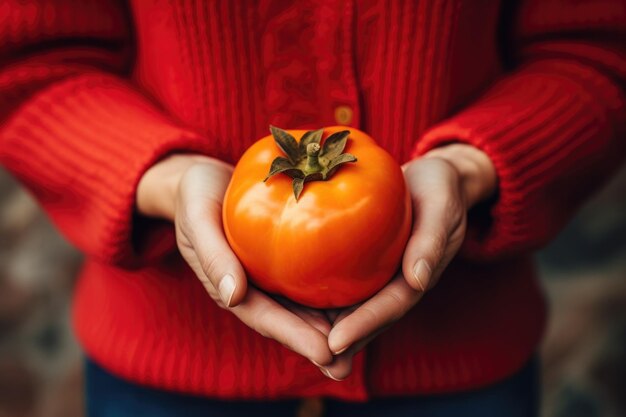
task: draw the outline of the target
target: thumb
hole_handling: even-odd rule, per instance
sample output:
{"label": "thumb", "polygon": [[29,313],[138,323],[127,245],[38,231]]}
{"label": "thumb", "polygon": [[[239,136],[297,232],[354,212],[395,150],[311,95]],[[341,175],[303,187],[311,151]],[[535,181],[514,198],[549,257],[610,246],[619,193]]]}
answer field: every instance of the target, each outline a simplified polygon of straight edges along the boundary
{"label": "thumb", "polygon": [[230,247],[224,235],[221,217],[221,196],[218,200],[211,194],[207,177],[211,170],[204,172],[202,168],[193,167],[186,175],[185,180],[181,187],[181,207],[176,217],[177,233],[180,237],[179,246],[181,253],[189,264],[214,300],[225,307],[233,307],[241,303],[245,297],[247,286],[247,282],[244,269]]}
{"label": "thumb", "polygon": [[212,292],[216,291],[221,302],[227,307],[233,307],[241,303],[245,297],[247,286],[247,282],[243,268],[229,246],[221,230],[214,224],[205,221],[204,224],[195,226],[193,242],[195,252],[200,270],[197,274],[200,280],[205,286],[209,292],[213,296]]}
{"label": "thumb", "polygon": [[432,159],[421,161],[412,165],[405,171],[407,182],[412,195],[414,219],[413,230],[406,247],[402,266],[403,274],[409,285],[416,290],[424,292],[433,287],[440,273],[458,249],[461,239],[451,239],[451,234],[459,230],[463,230],[464,214],[463,203],[459,192],[457,179],[454,172],[449,169],[448,163]]}
{"label": "thumb", "polygon": [[447,237],[442,230],[435,227],[422,227],[416,232],[410,238],[406,248],[402,267],[404,276],[410,286],[417,291],[425,292],[434,285],[434,271],[438,266],[444,254],[447,243]]}

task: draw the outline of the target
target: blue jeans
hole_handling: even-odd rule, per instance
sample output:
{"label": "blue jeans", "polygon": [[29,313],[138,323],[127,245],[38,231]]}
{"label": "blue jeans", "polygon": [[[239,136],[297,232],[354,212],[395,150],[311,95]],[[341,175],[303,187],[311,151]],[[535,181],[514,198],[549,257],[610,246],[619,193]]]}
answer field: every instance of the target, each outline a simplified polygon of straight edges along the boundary
{"label": "blue jeans", "polygon": [[[538,361],[535,357],[523,369],[510,378],[488,387],[469,392],[441,395],[375,399],[366,403],[352,403],[328,399],[324,401],[325,417],[355,417],[386,416],[409,417],[534,417],[538,416],[539,400],[539,370]],[[147,388],[130,383],[111,375],[90,360],[86,361],[86,400],[88,417],[135,417],[139,416],[160,417],[211,417],[270,416],[275,417],[294,416],[303,403],[298,400],[289,400],[273,402],[255,401],[224,401],[178,394]]]}

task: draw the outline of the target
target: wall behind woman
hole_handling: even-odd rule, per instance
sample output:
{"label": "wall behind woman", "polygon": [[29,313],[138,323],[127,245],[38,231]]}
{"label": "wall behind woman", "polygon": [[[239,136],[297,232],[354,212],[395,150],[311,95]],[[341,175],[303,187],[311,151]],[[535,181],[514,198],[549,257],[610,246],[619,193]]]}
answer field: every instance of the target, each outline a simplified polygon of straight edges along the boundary
{"label": "wall behind woman", "polygon": [[[623,377],[626,373],[626,167],[609,186],[599,192],[552,244],[537,256],[551,306],[552,316],[541,351],[544,376],[543,395],[543,417],[605,417],[626,416],[626,399],[623,395]],[[0,169],[0,417],[75,417],[83,415],[82,400],[81,353],[72,335],[69,324],[69,303],[81,257],[56,231],[34,202],[7,173]]]}
{"label": "wall behind woman", "polygon": [[69,417],[82,415],[82,400],[80,351],[72,335],[69,324],[69,309],[71,293],[81,260],[80,254],[61,238],[30,196],[4,171],[0,170],[0,417],[63,416]]}
{"label": "wall behind woman", "polygon": [[626,167],[584,207],[557,239],[540,253],[538,257],[544,283],[551,305],[551,318],[542,349],[544,364],[544,416],[573,417],[603,417],[626,416],[626,398],[623,394],[626,371]]}

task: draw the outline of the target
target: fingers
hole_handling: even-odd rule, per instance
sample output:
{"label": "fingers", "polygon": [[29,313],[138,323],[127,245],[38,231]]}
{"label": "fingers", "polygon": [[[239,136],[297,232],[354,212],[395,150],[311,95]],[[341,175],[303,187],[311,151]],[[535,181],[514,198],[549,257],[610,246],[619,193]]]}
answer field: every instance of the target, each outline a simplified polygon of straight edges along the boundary
{"label": "fingers", "polygon": [[307,323],[312,326],[326,336],[329,334],[331,327],[331,322],[328,317],[323,311],[305,307],[297,304],[283,297],[275,297],[273,298],[280,304],[288,310],[299,317]]}
{"label": "fingers", "polygon": [[286,309],[277,302],[251,286],[244,302],[230,309],[241,321],[264,336],[274,339],[293,351],[307,358],[319,367],[332,363],[332,354],[328,346],[326,335],[311,325],[304,319]]}
{"label": "fingers", "polygon": [[353,359],[356,354],[380,334],[386,330],[390,325],[387,325],[354,344],[342,353],[335,356],[332,363],[328,366],[324,366],[321,370],[326,376],[336,381],[340,381],[348,377],[352,370]]}
{"label": "fingers", "polygon": [[349,307],[341,309],[329,310],[325,311],[327,316],[333,325],[337,325],[342,319],[346,317],[353,312],[363,304],[359,303]]}
{"label": "fingers", "polygon": [[347,351],[354,344],[367,338],[402,317],[421,297],[423,293],[415,291],[402,276],[397,276],[378,293],[364,303],[353,312],[347,315],[334,325],[328,336],[328,344],[332,352],[336,355]]}
{"label": "fingers", "polygon": [[203,164],[191,167],[186,173],[181,181],[179,192],[179,204],[176,215],[177,235],[181,253],[192,268],[211,296],[223,306],[231,307],[237,305],[244,299],[247,287],[247,282],[243,268],[228,244],[223,233],[221,214],[221,203],[231,172],[223,167]]}
{"label": "fingers", "polygon": [[460,189],[458,175],[449,163],[437,158],[421,160],[407,166],[405,173],[405,177],[412,196],[414,219],[413,230],[406,247],[402,265],[403,274],[410,286],[416,290],[424,292],[433,286],[441,272],[459,249],[464,232],[466,211]]}
{"label": "fingers", "polygon": [[377,294],[356,308],[345,310],[338,315],[328,336],[328,345],[335,356],[331,364],[323,367],[321,371],[328,377],[335,380],[343,380],[351,373],[353,357],[371,341],[402,316],[419,301],[423,293],[415,291],[401,275],[394,279]]}
{"label": "fingers", "polygon": [[403,169],[413,201],[414,224],[403,258],[402,275],[395,278],[377,294],[352,311],[344,311],[338,314],[333,314],[333,327],[328,337],[329,348],[336,355],[332,364],[326,367],[323,371],[326,375],[334,379],[342,379],[348,376],[351,371],[353,355],[394,322],[403,316],[416,304],[426,291],[434,285],[438,277],[458,250],[464,237],[466,204],[462,193],[459,174],[449,162],[439,158],[429,158],[415,161],[404,166]]}
{"label": "fingers", "polygon": [[231,170],[229,166],[217,164],[197,164],[188,169],[181,180],[175,219],[178,243],[181,254],[196,274],[212,298],[221,306],[227,308],[244,323],[264,336],[274,339],[294,351],[307,358],[319,367],[332,363],[332,354],[328,346],[327,337],[330,330],[330,323],[322,312],[298,306],[286,300],[282,301],[287,308],[253,287],[248,288],[244,270],[225,238],[222,226],[222,200],[230,178]]}

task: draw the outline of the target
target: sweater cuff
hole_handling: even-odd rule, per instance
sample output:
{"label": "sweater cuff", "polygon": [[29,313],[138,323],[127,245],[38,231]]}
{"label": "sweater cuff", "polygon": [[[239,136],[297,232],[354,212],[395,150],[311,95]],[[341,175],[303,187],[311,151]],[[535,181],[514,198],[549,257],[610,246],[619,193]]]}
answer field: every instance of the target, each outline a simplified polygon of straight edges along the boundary
{"label": "sweater cuff", "polygon": [[572,63],[556,61],[532,64],[495,84],[478,102],[427,131],[416,145],[413,157],[421,155],[436,147],[455,142],[467,143],[477,147],[490,157],[496,169],[499,183],[496,200],[486,207],[478,207],[470,211],[468,231],[462,253],[473,259],[489,258],[527,251],[545,243],[560,230],[585,194],[590,193],[596,185],[590,180],[601,163],[609,161],[610,145],[616,136],[608,116],[610,112],[606,107],[619,108],[621,97],[614,85],[602,76],[589,77],[589,70]]}
{"label": "sweater cuff", "polygon": [[94,73],[63,81],[41,92],[16,111],[0,132],[1,148],[0,159],[14,175],[30,189],[65,236],[79,248],[103,262],[132,266],[159,256],[173,248],[175,243],[172,224],[138,217],[135,210],[136,188],[144,172],[157,161],[173,152],[209,153],[209,141],[191,131],[180,127],[158,110],[156,106],[122,80],[108,75]]}

